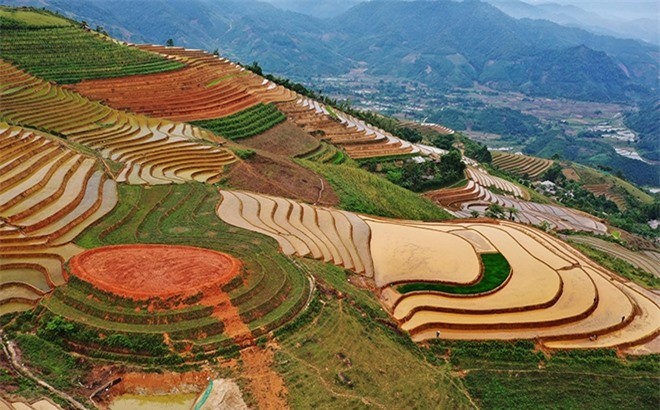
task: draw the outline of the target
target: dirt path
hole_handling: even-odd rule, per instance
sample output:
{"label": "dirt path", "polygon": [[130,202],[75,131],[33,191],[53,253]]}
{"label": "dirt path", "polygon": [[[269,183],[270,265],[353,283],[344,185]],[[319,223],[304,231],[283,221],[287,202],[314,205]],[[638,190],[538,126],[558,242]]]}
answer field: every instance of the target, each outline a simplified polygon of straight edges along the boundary
{"label": "dirt path", "polygon": [[85,406],[68,394],[56,389],[49,384],[35,376],[32,372],[21,363],[12,342],[9,341],[5,344],[3,333],[0,329],[0,343],[2,346],[4,353],[7,357],[11,365],[17,372],[34,381],[39,385],[50,391],[54,394],[67,402],[74,408],[81,410],[88,410]]}
{"label": "dirt path", "polygon": [[[283,380],[272,368],[274,353],[277,346],[271,343],[264,348],[254,345],[241,349],[240,356],[242,362],[241,377],[247,380],[248,389],[256,401],[259,409],[264,410],[288,408],[286,397],[287,391]],[[241,319],[238,309],[232,304],[228,295],[220,290],[219,294],[213,296],[214,304],[214,317],[222,321],[224,325],[224,332],[228,335],[238,344],[243,347],[247,344],[252,343],[252,334],[249,328]]]}
{"label": "dirt path", "polygon": [[321,184],[317,199],[313,205],[318,205],[322,198],[322,197],[325,187],[323,179],[319,177],[320,184]]}

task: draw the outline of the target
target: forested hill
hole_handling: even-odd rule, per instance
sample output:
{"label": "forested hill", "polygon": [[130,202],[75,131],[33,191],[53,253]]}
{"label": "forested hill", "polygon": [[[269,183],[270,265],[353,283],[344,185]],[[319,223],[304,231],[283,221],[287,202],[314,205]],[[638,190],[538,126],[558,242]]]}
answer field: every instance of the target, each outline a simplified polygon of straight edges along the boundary
{"label": "forested hill", "polygon": [[423,82],[437,88],[472,85],[475,81],[503,90],[517,90],[533,95],[599,101],[626,101],[654,94],[657,81],[658,65],[655,56],[658,47],[643,42],[596,35],[583,30],[561,26],[547,21],[511,18],[490,4],[475,0],[461,2],[447,1],[375,1],[361,3],[333,19],[320,19],[279,9],[269,4],[247,0],[141,0],[135,1],[111,0],[0,0],[0,4],[43,6],[90,23],[93,27],[100,25],[113,36],[136,42],[163,43],[171,37],[177,45],[202,48],[211,51],[217,49],[224,55],[247,63],[258,60],[266,71],[301,79],[313,76],[342,74],[366,62],[367,74],[393,76]]}
{"label": "forested hill", "polygon": [[470,85],[474,80],[503,89],[518,89],[534,95],[553,96],[590,100],[619,100],[635,89],[635,83],[653,86],[657,73],[657,63],[652,56],[653,46],[632,40],[623,40],[594,35],[583,30],[569,28],[545,21],[511,18],[489,4],[474,0],[462,2],[443,1],[433,2],[369,2],[360,4],[333,20],[333,27],[344,36],[337,47],[346,54],[367,62],[375,74],[395,74],[435,84],[455,84]]}
{"label": "forested hill", "polygon": [[660,161],[660,98],[655,98],[654,100],[641,104],[639,112],[628,113],[625,118],[626,125],[633,129],[638,135],[638,146],[644,153],[647,158],[656,161]]}

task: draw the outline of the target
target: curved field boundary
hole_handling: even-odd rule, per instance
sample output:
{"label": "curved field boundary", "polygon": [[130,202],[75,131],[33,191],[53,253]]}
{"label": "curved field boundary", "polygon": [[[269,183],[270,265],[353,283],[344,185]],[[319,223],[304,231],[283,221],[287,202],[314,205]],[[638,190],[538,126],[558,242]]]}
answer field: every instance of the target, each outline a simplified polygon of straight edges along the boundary
{"label": "curved field boundary", "polygon": [[523,199],[528,200],[529,196],[526,191],[525,191],[515,184],[501,178],[490,175],[487,172],[474,167],[468,167],[466,171],[467,177],[484,187],[494,187],[510,193],[515,196]]}
{"label": "curved field boundary", "polygon": [[635,252],[617,244],[588,236],[571,236],[570,240],[579,243],[585,244],[614,256],[628,262],[636,267],[659,277],[660,277],[660,261],[656,258],[654,258],[647,254],[640,252]]}
{"label": "curved field boundary", "polygon": [[185,124],[128,114],[88,100],[75,93],[39,79],[31,78],[27,86],[24,81],[27,74],[0,60],[0,78],[2,82],[2,105],[0,112],[9,122],[28,125],[66,136],[68,140],[81,144],[98,151],[105,158],[125,164],[116,178],[119,182],[135,184],[156,184],[178,183],[193,180],[204,182],[217,182],[222,174],[224,166],[237,160],[231,152],[221,147],[222,140],[207,131]]}
{"label": "curved field boundary", "polygon": [[[44,295],[65,282],[66,276],[63,270],[63,264],[81,249],[67,244],[84,229],[110,211],[117,204],[116,183],[107,177],[96,160],[74,151],[56,138],[45,133],[0,123],[0,212],[0,289],[0,304],[6,305],[4,311],[10,311],[9,302],[16,301],[35,303]],[[22,304],[16,308],[24,308]]]}
{"label": "curved field boundary", "polygon": [[242,264],[230,255],[202,248],[177,245],[164,245],[142,244],[140,245],[118,245],[101,247],[86,251],[73,257],[69,262],[69,271],[83,280],[104,291],[133,299],[146,299],[155,297],[166,299],[175,296],[191,296],[211,287],[221,287],[238,275]]}
{"label": "curved field boundary", "polygon": [[222,191],[222,202],[218,205],[217,214],[227,223],[267,235],[277,240],[283,253],[288,255],[309,256],[336,264],[371,277],[374,271],[369,248],[370,229],[363,221],[346,212],[305,205],[292,200],[242,192]]}
{"label": "curved field boundary", "polygon": [[448,285],[439,283],[419,282],[409,282],[398,286],[397,291],[402,294],[420,291],[420,292],[429,291],[462,295],[485,294],[495,290],[507,282],[511,274],[511,269],[505,258],[500,254],[480,254],[483,273],[479,281],[471,285],[466,286]]}
{"label": "curved field boundary", "polygon": [[[303,307],[309,296],[310,284],[305,275],[286,257],[278,253],[275,241],[223,223],[215,214],[215,207],[221,198],[215,188],[202,184],[154,186],[147,191],[135,186],[120,185],[121,205],[82,236],[79,242],[87,247],[126,243],[155,243],[201,247],[229,254],[241,260],[243,268],[237,279],[225,284],[215,293],[211,292],[200,301],[204,311],[196,308],[188,313],[180,311],[167,319],[159,312],[153,320],[136,313],[131,307],[124,316],[115,306],[121,303],[96,294],[94,300],[100,300],[98,304],[78,296],[90,291],[73,292],[67,287],[50,299],[58,299],[47,306],[49,310],[74,320],[84,311],[91,330],[105,334],[109,330],[134,334],[138,337],[151,329],[139,328],[144,319],[158,326],[156,330],[167,329],[177,351],[205,354],[222,353],[236,344],[248,343],[251,338],[258,337],[291,320]],[[136,301],[143,304],[140,313],[146,313],[149,301]],[[236,317],[245,324],[243,331],[236,328]],[[83,350],[86,354],[95,355],[93,348]],[[174,333],[177,328],[182,332]],[[224,326],[221,330],[218,323]]]}
{"label": "curved field boundary", "polygon": [[541,177],[546,170],[554,163],[550,160],[541,158],[527,156],[519,154],[509,154],[498,151],[492,151],[493,158],[492,163],[496,167],[508,172],[522,176],[527,174],[529,178],[535,179]]}
{"label": "curved field boundary", "polygon": [[114,108],[123,109],[142,114],[179,121],[196,121],[223,118],[251,108],[261,103],[266,103],[289,101],[296,97],[292,92],[246,70],[238,65],[219,57],[197,50],[191,50],[175,47],[166,47],[151,45],[139,45],[139,49],[184,63],[186,67],[175,71],[146,75],[134,75],[121,78],[100,79],[81,82],[75,86],[76,91],[90,98],[105,101]]}
{"label": "curved field boundary", "polygon": [[[646,343],[660,333],[660,312],[658,296],[641,290],[595,264],[565,243],[538,230],[512,222],[486,223],[482,222],[436,223],[407,222],[360,216],[344,212],[365,222],[368,227],[374,278],[382,299],[402,328],[411,333],[414,340],[434,339],[439,331],[442,337],[456,339],[538,339],[550,348],[584,348],[604,346],[626,347]],[[228,223],[270,236],[278,241],[282,252],[302,256],[310,256],[349,268],[356,260],[349,259],[347,235],[338,235],[339,230],[329,222],[330,209],[301,205],[301,211],[293,212],[287,200],[248,193],[221,191],[223,199],[217,210],[219,216]],[[511,273],[503,283],[486,293],[459,295],[444,294],[435,291],[435,283],[447,281],[447,277],[472,256],[476,257],[483,248],[500,253],[510,265]],[[410,292],[396,292],[408,285],[390,286],[394,284],[428,282]],[[442,243],[442,251],[424,253],[422,244]],[[476,282],[467,277],[452,286],[469,288]],[[275,218],[278,201],[282,202],[284,220]],[[424,264],[435,268],[420,280]],[[407,254],[408,242],[415,238],[419,239]],[[291,229],[291,221],[296,221],[297,229]],[[382,249],[389,242],[392,249]],[[477,263],[477,281],[480,274]]]}
{"label": "curved field boundary", "polygon": [[608,184],[594,184],[592,185],[583,185],[583,188],[591,192],[597,197],[603,195],[609,200],[615,203],[620,210],[624,211],[628,208],[628,204],[626,200],[620,195],[611,191],[612,185]]}
{"label": "curved field boundary", "polygon": [[607,226],[599,220],[592,216],[574,209],[556,205],[540,204],[493,193],[478,182],[471,179],[465,187],[450,189],[444,189],[428,192],[424,195],[438,204],[448,207],[461,217],[469,217],[472,210],[476,211],[481,215],[485,214],[487,208],[490,203],[495,203],[505,208],[505,218],[509,217],[509,209],[516,209],[511,215],[515,221],[531,225],[539,225],[546,221],[553,228],[560,230],[586,231],[603,234],[607,232]]}
{"label": "curved field boundary", "polygon": [[297,100],[278,104],[278,108],[291,120],[297,125],[322,141],[326,141],[343,149],[351,158],[358,159],[375,157],[420,154],[428,155],[435,153],[432,148],[419,146],[393,136],[382,130],[335,109],[330,110],[322,104],[306,97],[298,95]]}

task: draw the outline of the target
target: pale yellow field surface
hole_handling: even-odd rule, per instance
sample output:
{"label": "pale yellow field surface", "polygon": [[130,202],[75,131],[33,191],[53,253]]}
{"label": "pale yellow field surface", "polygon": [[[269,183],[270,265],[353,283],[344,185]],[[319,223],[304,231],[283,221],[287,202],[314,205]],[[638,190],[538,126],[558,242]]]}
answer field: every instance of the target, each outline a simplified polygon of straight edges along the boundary
{"label": "pale yellow field surface", "polygon": [[427,281],[446,282],[460,284],[467,284],[477,281],[480,275],[480,260],[471,243],[459,236],[439,231],[369,219],[367,223],[372,230],[371,245],[371,251],[374,263],[376,285],[380,287],[393,283],[407,281]]}

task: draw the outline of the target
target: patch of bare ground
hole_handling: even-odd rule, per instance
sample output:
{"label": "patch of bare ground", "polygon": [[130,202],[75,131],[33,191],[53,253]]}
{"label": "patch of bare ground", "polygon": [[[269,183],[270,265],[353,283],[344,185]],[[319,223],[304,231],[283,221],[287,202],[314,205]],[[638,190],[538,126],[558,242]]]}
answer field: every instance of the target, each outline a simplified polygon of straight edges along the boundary
{"label": "patch of bare ground", "polygon": [[93,394],[100,388],[99,393],[94,396],[95,403],[101,408],[107,408],[114,399],[124,394],[145,395],[157,395],[176,394],[199,393],[205,389],[209,381],[214,375],[209,370],[193,371],[180,373],[167,371],[159,373],[151,373],[131,371],[121,366],[102,366],[94,369],[88,378],[88,387],[94,386],[87,394]]}
{"label": "patch of bare ground", "polygon": [[564,168],[563,167],[562,172],[567,179],[573,181],[580,181],[580,177],[574,169],[570,168]]}
{"label": "patch of bare ground", "polygon": [[242,370],[241,376],[247,379],[249,389],[257,403],[260,410],[272,410],[288,408],[286,399],[287,391],[282,378],[272,369],[275,345],[268,344],[264,349],[258,346],[250,347],[241,351]]}
{"label": "patch of bare ground", "polygon": [[307,153],[317,148],[320,144],[318,140],[288,120],[279,124],[263,133],[249,138],[241,139],[240,143],[249,147],[288,157],[293,157]]}
{"label": "patch of bare ground", "polygon": [[234,164],[226,175],[226,182],[232,188],[300,200],[309,203],[327,206],[336,206],[339,202],[338,197],[328,182],[311,170],[302,167],[286,158],[260,151],[248,159]]}
{"label": "patch of bare ground", "polygon": [[221,290],[217,290],[215,301],[214,317],[222,321],[224,325],[225,333],[241,346],[248,346],[240,351],[241,365],[238,369],[241,378],[247,381],[247,389],[256,402],[258,409],[283,409],[288,407],[286,398],[287,392],[284,382],[279,374],[272,369],[274,355],[274,351],[277,347],[273,342],[264,347],[256,345],[251,345],[253,336],[247,325],[242,321],[238,309],[232,305],[228,295]]}

